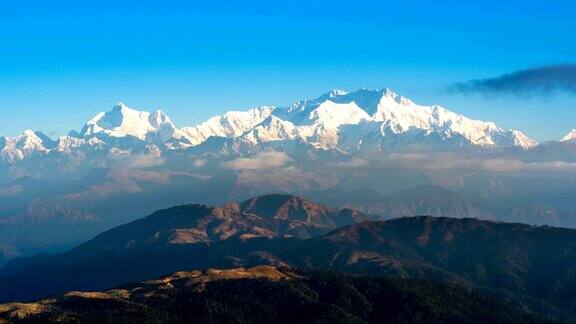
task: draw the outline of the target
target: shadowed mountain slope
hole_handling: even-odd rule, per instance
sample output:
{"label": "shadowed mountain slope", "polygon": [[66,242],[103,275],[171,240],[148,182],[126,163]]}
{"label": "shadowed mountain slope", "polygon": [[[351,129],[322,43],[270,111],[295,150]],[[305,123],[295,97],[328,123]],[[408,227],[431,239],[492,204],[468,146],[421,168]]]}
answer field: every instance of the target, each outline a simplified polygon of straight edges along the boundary
{"label": "shadowed mountain slope", "polygon": [[[67,253],[49,257],[3,270],[4,278],[0,280],[0,297],[3,301],[26,300],[71,290],[94,290],[107,289],[125,282],[143,280],[186,269],[217,267],[223,268],[266,264],[304,269],[320,269],[368,274],[395,278],[422,279],[485,289],[505,300],[539,313],[543,310],[560,314],[574,314],[576,302],[576,230],[467,219],[439,218],[424,216],[373,222],[366,221],[342,228],[322,236],[309,238],[283,237],[281,230],[274,235],[242,236],[243,230],[222,240],[175,243],[169,240],[154,241],[167,236],[160,234],[164,229],[178,227],[183,215],[175,212],[187,207],[178,207],[160,212],[149,217],[105,233]],[[191,219],[195,222],[212,214],[212,209],[200,206],[194,208],[204,212]],[[276,207],[283,204],[272,204],[268,215],[285,215]]]}
{"label": "shadowed mountain slope", "polygon": [[230,203],[219,207],[211,207],[203,205],[184,205],[158,211],[145,218],[126,224],[105,232],[75,249],[72,253],[86,253],[102,250],[118,249],[161,244],[189,244],[225,240],[233,237],[243,239],[258,237],[286,237],[307,238],[320,235],[343,226],[368,219],[360,213],[349,209],[331,209],[317,203],[294,196],[274,194],[251,199],[239,204]]}

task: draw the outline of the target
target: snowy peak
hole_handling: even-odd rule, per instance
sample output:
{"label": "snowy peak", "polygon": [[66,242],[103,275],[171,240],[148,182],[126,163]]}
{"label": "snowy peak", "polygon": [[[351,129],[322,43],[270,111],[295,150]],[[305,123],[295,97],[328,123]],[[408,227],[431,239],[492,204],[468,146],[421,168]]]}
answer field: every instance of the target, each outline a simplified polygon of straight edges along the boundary
{"label": "snowy peak", "polygon": [[380,90],[383,94],[382,98],[385,99],[384,98],[388,100],[393,100],[396,104],[406,106],[411,105],[414,103],[412,101],[404,97],[397,94],[391,90],[386,88],[387,89]]}
{"label": "snowy peak", "polygon": [[355,102],[345,103],[338,103],[328,100],[321,104],[308,115],[308,119],[314,123],[328,129],[334,129],[346,124],[357,124],[363,121],[371,120],[371,117],[361,108]]}
{"label": "snowy peak", "polygon": [[288,121],[285,121],[273,115],[268,117],[261,123],[242,136],[252,143],[263,143],[276,141],[289,140],[297,138],[301,132],[295,125]]}
{"label": "snowy peak", "polygon": [[184,127],[179,130],[179,134],[184,138],[192,145],[197,145],[202,143],[212,136],[219,137],[237,137],[249,131],[269,117],[275,108],[271,106],[265,106],[245,111],[231,111],[224,114],[212,117],[205,122],[199,125],[190,127]]}
{"label": "snowy peak", "polygon": [[9,161],[17,161],[35,153],[46,153],[57,144],[40,131],[25,130],[22,134],[14,137],[4,137],[0,139],[0,157]]}
{"label": "snowy peak", "polygon": [[534,147],[538,145],[538,142],[528,137],[528,136],[521,132],[516,130],[509,130],[511,136],[510,136],[513,140],[514,141],[511,146],[521,147],[522,148],[526,149]]}
{"label": "snowy peak", "polygon": [[173,123],[162,111],[158,110],[152,113],[145,111],[141,111],[129,108],[124,103],[120,103],[114,106],[112,110],[106,113],[102,112],[98,114],[85,124],[81,132],[81,136],[88,137],[103,134],[112,137],[119,137],[132,136],[142,140],[146,139],[150,133],[160,133],[155,136],[165,139],[170,137],[175,129]]}
{"label": "snowy peak", "polygon": [[563,142],[572,141],[576,141],[576,129],[572,129],[572,130],[560,140]]}
{"label": "snowy peak", "polygon": [[25,130],[21,135],[7,139],[7,143],[11,143],[14,147],[25,152],[37,151],[39,150],[44,151],[53,146],[53,141],[47,136],[41,132],[29,130]]}
{"label": "snowy peak", "polygon": [[305,115],[314,110],[327,101],[337,104],[349,104],[354,103],[368,114],[372,116],[377,113],[379,107],[386,107],[390,109],[402,106],[409,106],[414,103],[410,100],[395,93],[389,89],[374,90],[363,88],[353,92],[348,92],[341,90],[333,90],[320,96],[319,98],[298,101],[286,108],[282,109],[276,113],[279,117],[292,120],[303,119]]}
{"label": "snowy peak", "polygon": [[318,100],[319,101],[332,99],[338,97],[344,96],[348,94],[348,92],[343,90],[335,89],[334,89],[322,95],[315,100]]}

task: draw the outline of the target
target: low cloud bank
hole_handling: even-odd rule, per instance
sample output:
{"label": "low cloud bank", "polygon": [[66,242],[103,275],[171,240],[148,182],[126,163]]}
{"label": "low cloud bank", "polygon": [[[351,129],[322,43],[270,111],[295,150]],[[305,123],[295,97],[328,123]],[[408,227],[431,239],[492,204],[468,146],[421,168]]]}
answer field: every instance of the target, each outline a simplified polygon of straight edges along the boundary
{"label": "low cloud bank", "polygon": [[455,170],[474,171],[497,172],[576,172],[576,163],[560,161],[544,162],[527,162],[512,158],[478,157],[480,156],[461,156],[457,154],[449,153],[428,154],[412,153],[406,153],[402,154],[392,154],[387,161],[397,167],[426,170]]}
{"label": "low cloud bank", "polygon": [[329,163],[328,166],[339,168],[358,168],[365,167],[369,166],[369,162],[367,160],[360,158],[354,158],[348,161],[344,161],[333,163]]}
{"label": "low cloud bank", "polygon": [[228,169],[237,170],[250,170],[261,169],[280,168],[285,166],[292,161],[290,157],[286,154],[282,152],[267,152],[263,153],[259,153],[253,157],[245,158],[239,158],[234,160],[221,163],[221,167]]}
{"label": "low cloud bank", "polygon": [[151,154],[141,154],[131,155],[125,154],[127,155],[117,155],[112,157],[111,160],[114,164],[129,168],[147,168],[159,166],[163,165],[165,162],[164,158]]}
{"label": "low cloud bank", "polygon": [[454,153],[393,153],[388,156],[377,159],[369,159],[355,158],[348,161],[329,164],[333,168],[358,169],[414,170],[429,171],[469,171],[492,172],[506,173],[521,172],[576,172],[576,163],[561,161],[539,162],[527,162],[514,158],[472,155],[465,155]]}

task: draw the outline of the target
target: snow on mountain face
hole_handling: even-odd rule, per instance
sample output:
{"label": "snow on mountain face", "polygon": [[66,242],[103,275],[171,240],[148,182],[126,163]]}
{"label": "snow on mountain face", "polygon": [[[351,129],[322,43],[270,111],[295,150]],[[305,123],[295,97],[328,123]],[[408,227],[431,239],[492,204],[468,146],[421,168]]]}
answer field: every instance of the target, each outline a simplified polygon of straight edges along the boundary
{"label": "snow on mountain face", "polygon": [[105,144],[105,142],[95,137],[88,138],[88,139],[77,136],[69,135],[65,135],[58,138],[56,148],[58,152],[69,153],[77,149],[84,147],[89,147],[95,149],[101,149]]}
{"label": "snow on mountain face", "polygon": [[331,97],[310,111],[303,111],[305,117],[295,121],[302,123],[298,128],[299,136],[309,143],[319,148],[337,148],[340,137],[340,127],[344,125],[355,125],[372,120],[371,116],[354,102],[342,103],[331,101],[339,95],[345,95],[344,92],[331,91],[330,93]]}
{"label": "snow on mountain face", "polygon": [[155,134],[154,139],[168,140],[173,135],[175,128],[171,121],[162,111],[158,110],[152,113],[131,109],[122,103],[118,103],[111,111],[106,113],[102,112],[98,114],[87,123],[83,128],[81,132],[82,136],[87,137],[102,134],[112,137],[121,137],[132,136],[145,141],[150,134]]}
{"label": "snow on mountain face", "polygon": [[321,104],[309,114],[308,119],[316,125],[329,129],[335,129],[342,125],[349,124],[357,124],[363,121],[368,121],[372,118],[354,102],[340,104],[327,100]]}
{"label": "snow on mountain face", "polygon": [[21,160],[30,155],[36,153],[46,153],[56,144],[46,135],[40,132],[35,132],[31,130],[26,130],[20,135],[13,137],[3,137],[0,141],[0,155],[3,160],[11,161],[12,162]]}
{"label": "snow on mountain face", "polygon": [[[361,89],[351,93],[334,90],[316,99],[297,102],[289,107],[276,110],[273,114],[279,117],[290,121],[299,126],[311,124],[322,125],[322,131],[330,134],[327,136],[306,128],[302,129],[304,138],[309,138],[317,142],[328,141],[337,145],[339,137],[346,138],[348,143],[341,148],[347,149],[356,142],[365,142],[365,137],[369,137],[371,141],[378,141],[373,146],[382,147],[394,143],[404,145],[419,142],[433,145],[435,141],[483,146],[515,146],[526,148],[534,147],[535,142],[519,131],[500,129],[493,123],[470,119],[447,110],[439,106],[420,106],[388,89],[378,90]],[[324,147],[333,145],[316,145]],[[352,128],[348,125],[359,125]]]}
{"label": "snow on mountain face", "polygon": [[273,115],[271,115],[262,122],[253,128],[242,136],[244,138],[249,142],[254,143],[263,143],[286,140],[291,140],[299,138],[300,130],[292,123],[288,121],[285,121]]}
{"label": "snow on mountain face", "polygon": [[[275,141],[299,139],[314,145],[319,148],[333,148],[337,146],[338,142],[338,130],[341,125],[356,125],[362,122],[371,120],[371,117],[361,108],[353,102],[340,104],[331,101],[330,98],[346,93],[334,90],[320,98],[329,98],[322,102],[305,101],[288,108],[271,110],[271,115],[266,119],[241,136],[250,142],[256,144]],[[286,120],[279,117],[283,115]]]}
{"label": "snow on mountain face", "polygon": [[[234,139],[238,143],[257,151],[258,145],[269,142],[297,140],[320,149],[337,149],[351,153],[366,150],[426,145],[447,147],[469,145],[485,147],[514,147],[529,148],[538,144],[519,131],[501,129],[493,123],[471,119],[438,106],[422,106],[387,89],[379,90],[361,89],[351,93],[340,90],[333,90],[317,98],[299,101],[287,107],[277,108],[269,105],[244,111],[232,111],[211,118],[199,125],[179,128],[160,110],[151,113],[132,109],[121,103],[108,112],[99,113],[84,125],[80,133],[73,132],[54,141],[39,132],[26,131],[22,135],[11,138],[0,138],[0,160],[18,161],[35,152],[51,152],[69,153],[78,150],[99,150],[103,152],[118,150],[127,152],[145,149],[153,146],[156,155],[160,155],[164,149],[182,149],[203,144],[211,137]],[[576,138],[576,129],[563,139]],[[213,144],[222,142],[217,140]]]}
{"label": "snow on mountain face", "polygon": [[270,106],[264,106],[259,108],[251,109],[247,111],[231,111],[224,114],[212,117],[205,122],[199,125],[191,127],[184,127],[180,129],[180,136],[187,139],[191,145],[197,145],[202,143],[212,136],[223,137],[237,137],[252,129],[269,117],[275,108]]}
{"label": "snow on mountain face", "polygon": [[571,141],[576,141],[576,129],[572,129],[570,132],[561,139],[562,142]]}

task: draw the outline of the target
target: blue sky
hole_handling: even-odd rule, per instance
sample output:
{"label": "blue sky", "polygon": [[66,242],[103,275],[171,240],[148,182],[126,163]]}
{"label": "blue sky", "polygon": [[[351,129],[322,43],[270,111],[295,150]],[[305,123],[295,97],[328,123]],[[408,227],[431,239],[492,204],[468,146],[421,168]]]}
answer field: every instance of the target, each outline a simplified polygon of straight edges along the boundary
{"label": "blue sky", "polygon": [[298,99],[314,97],[332,88],[354,89],[364,86],[371,88],[389,87],[421,104],[438,104],[471,117],[494,121],[506,128],[518,128],[538,140],[557,139],[576,126],[576,94],[564,93],[526,98],[451,93],[444,90],[451,84],[477,78],[490,78],[525,68],[576,62],[576,4],[572,1],[313,1],[121,1],[7,1],[0,11],[0,135],[14,135],[27,128],[38,129],[55,136],[79,127],[97,112],[108,110],[118,101],[143,110],[161,108],[179,125],[198,123],[217,113],[267,104],[284,105]]}

